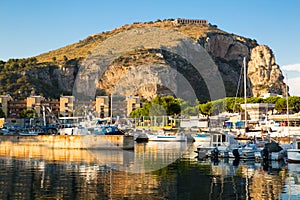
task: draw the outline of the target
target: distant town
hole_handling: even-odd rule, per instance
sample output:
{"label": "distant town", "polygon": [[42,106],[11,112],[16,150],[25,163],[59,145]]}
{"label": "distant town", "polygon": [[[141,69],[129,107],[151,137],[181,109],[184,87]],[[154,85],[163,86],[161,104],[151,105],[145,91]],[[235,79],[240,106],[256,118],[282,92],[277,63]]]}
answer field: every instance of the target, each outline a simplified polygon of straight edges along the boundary
{"label": "distant town", "polygon": [[103,118],[112,116],[112,112],[119,115],[123,117],[129,116],[132,111],[140,107],[140,99],[136,96],[132,96],[121,99],[120,98],[111,104],[111,100],[115,99],[108,96],[97,96],[94,101],[81,101],[77,100],[74,96],[61,96],[59,100],[48,100],[42,96],[30,96],[23,100],[15,100],[9,95],[0,95],[0,107],[5,114],[6,118],[20,118],[20,113],[24,110],[34,110],[40,118],[42,111],[43,107],[47,107],[51,109],[52,113],[57,116],[61,116],[65,117],[70,116],[83,114],[83,112],[92,111],[95,117]]}

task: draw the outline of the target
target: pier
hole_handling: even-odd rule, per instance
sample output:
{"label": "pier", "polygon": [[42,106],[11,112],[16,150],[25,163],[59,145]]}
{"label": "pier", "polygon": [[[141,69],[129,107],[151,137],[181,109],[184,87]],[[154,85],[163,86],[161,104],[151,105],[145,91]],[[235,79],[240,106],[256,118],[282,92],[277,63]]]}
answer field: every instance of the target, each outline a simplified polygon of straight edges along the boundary
{"label": "pier", "polygon": [[74,136],[66,135],[47,135],[27,136],[23,136],[15,135],[9,136],[0,136],[0,145],[3,145],[3,143],[11,143],[11,145],[15,145],[42,146],[49,148],[58,149],[90,149],[109,150],[120,149],[127,150],[134,149],[134,141],[133,136],[113,135],[72,135]]}

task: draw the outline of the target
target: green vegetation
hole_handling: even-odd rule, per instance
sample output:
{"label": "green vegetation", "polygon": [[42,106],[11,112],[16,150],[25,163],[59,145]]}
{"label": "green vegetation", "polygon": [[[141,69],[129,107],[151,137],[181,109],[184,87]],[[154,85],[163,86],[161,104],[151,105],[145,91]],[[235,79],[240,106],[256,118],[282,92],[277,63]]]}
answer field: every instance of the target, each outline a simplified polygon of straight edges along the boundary
{"label": "green vegetation", "polygon": [[[159,20],[159,19],[154,22],[145,22],[129,24],[119,27],[110,31],[104,32],[97,34],[92,35],[76,43],[68,45],[59,49],[48,52],[37,56],[38,62],[50,62],[57,61],[59,62],[64,60],[65,56],[69,59],[85,58],[103,41],[119,33],[137,28],[146,28],[157,27],[167,29],[175,30],[196,40],[197,39],[202,37],[206,37],[208,33],[218,33],[229,34],[225,32],[216,28],[216,26],[210,25],[204,25],[190,24],[186,25],[174,26],[173,21],[175,19],[171,19]],[[233,35],[236,39],[248,40],[248,39]]]}
{"label": "green vegetation", "polygon": [[[51,62],[42,63],[38,63],[36,58],[18,59],[10,59],[6,62],[0,60],[0,90],[3,95],[9,94],[15,99],[24,99],[31,95],[42,95],[48,98],[53,99],[58,98],[61,93],[65,93],[69,91],[63,91],[58,87],[59,81],[56,79],[58,78],[55,71],[59,70],[59,68],[67,69],[71,67],[76,69],[78,64],[79,60],[74,59],[70,60],[65,56],[64,61],[58,62],[55,61]],[[71,76],[75,76],[72,73]]]}
{"label": "green vegetation", "polygon": [[6,117],[4,111],[3,112],[2,108],[0,108],[0,118],[5,118]]}
{"label": "green vegetation", "polygon": [[38,115],[36,114],[35,110],[23,110],[20,114],[20,118],[33,118]]}
{"label": "green vegetation", "polygon": [[[209,116],[220,113],[225,111],[230,113],[242,111],[241,104],[244,104],[244,98],[226,97],[228,98],[213,101],[201,104],[193,105],[186,101],[169,96],[164,97],[157,97],[150,101],[144,101],[142,108],[137,109],[130,114],[130,117],[137,118],[143,116],[158,116],[169,115],[178,116],[176,115],[194,116],[200,114],[205,116]],[[276,97],[270,97],[265,99],[256,97],[247,98],[247,103],[266,103],[275,104],[275,110],[280,113],[285,113],[287,109],[287,104],[286,98]],[[295,96],[288,97],[289,104],[289,108],[290,112],[295,113],[300,112],[300,97]]]}
{"label": "green vegetation", "polygon": [[133,111],[130,115],[130,117],[135,118],[142,116],[155,116],[172,115],[176,115],[180,113],[181,111],[180,105],[182,101],[171,96],[159,97],[158,95],[155,99],[154,97],[150,102],[146,100],[145,99],[142,108],[137,109]]}

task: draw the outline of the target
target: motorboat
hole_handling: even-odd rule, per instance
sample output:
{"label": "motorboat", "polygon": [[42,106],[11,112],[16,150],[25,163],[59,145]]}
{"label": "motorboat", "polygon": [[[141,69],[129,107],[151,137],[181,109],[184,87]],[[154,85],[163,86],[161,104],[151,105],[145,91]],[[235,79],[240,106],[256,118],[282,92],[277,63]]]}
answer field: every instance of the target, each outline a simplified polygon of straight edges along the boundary
{"label": "motorboat", "polygon": [[233,156],[237,159],[241,159],[245,160],[250,159],[255,159],[256,154],[257,150],[257,148],[256,144],[249,142],[250,143],[246,143],[246,144],[241,146],[241,147],[233,149],[232,152]]}
{"label": "motorboat", "polygon": [[287,150],[291,148],[291,146],[290,144],[286,144],[278,145],[280,144],[273,140],[271,140],[265,144],[261,154],[262,154],[262,158],[264,161],[271,160],[276,161],[283,160],[287,155]]}
{"label": "motorboat", "polygon": [[160,131],[156,134],[151,133],[147,133],[148,139],[149,142],[153,141],[160,142],[187,142],[187,136],[183,133],[174,134],[171,132]]}
{"label": "motorboat", "polygon": [[195,142],[209,142],[210,140],[210,135],[204,132],[200,132],[202,133],[196,133],[196,134],[192,136]]}
{"label": "motorboat", "polygon": [[98,135],[124,135],[125,133],[124,131],[117,129],[119,128],[115,125],[101,125],[97,127],[94,127],[93,132],[93,134]]}
{"label": "motorboat", "polygon": [[300,162],[300,139],[299,141],[300,135],[294,135],[293,138],[292,148],[288,149],[287,150],[287,162]]}
{"label": "motorboat", "polygon": [[235,136],[235,135],[232,134],[221,130],[219,131],[211,131],[206,134],[210,135],[210,139],[209,143],[203,143],[198,146],[197,149],[196,153],[198,154],[198,158],[200,159],[206,157],[211,157],[216,159],[220,157],[225,158],[226,158],[230,157],[230,153],[232,150],[232,148],[237,146],[238,145],[237,141],[234,140]]}

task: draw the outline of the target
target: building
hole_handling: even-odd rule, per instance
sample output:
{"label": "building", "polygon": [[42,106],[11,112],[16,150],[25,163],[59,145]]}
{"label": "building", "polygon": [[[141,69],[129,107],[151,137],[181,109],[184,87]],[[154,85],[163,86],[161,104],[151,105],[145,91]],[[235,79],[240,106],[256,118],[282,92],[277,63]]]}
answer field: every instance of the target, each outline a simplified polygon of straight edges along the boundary
{"label": "building", "polygon": [[103,118],[109,117],[110,109],[110,105],[109,107],[110,103],[109,98],[108,96],[97,96],[96,99],[95,109],[96,113],[96,117]]}
{"label": "building", "polygon": [[5,114],[5,116],[8,116],[8,107],[9,101],[13,100],[11,99],[13,98],[9,95],[0,95],[0,107],[3,111]]}
{"label": "building", "polygon": [[[247,104],[241,104],[242,109],[248,108],[247,109],[247,120],[255,121],[259,121],[264,120],[267,116],[269,112],[270,111],[271,111],[275,108],[275,104],[261,103],[251,103]],[[242,113],[241,117],[244,121],[244,116]]]}
{"label": "building", "polygon": [[112,117],[116,117],[118,116],[122,118],[126,118],[127,116],[127,106],[126,97],[119,95],[113,95],[110,100],[111,100],[110,104],[111,108],[111,115]]}
{"label": "building", "polygon": [[140,98],[137,96],[129,96],[131,97],[127,97],[127,116],[129,116],[131,112],[141,107],[140,102]]}
{"label": "building", "polygon": [[41,112],[42,110],[41,105],[43,98],[42,96],[30,96],[32,97],[27,97],[26,102],[26,106],[27,110],[35,110],[36,114],[37,112],[38,117],[41,117]]}
{"label": "building", "polygon": [[26,100],[10,100],[12,101],[8,101],[7,110],[8,113],[7,113],[6,117],[9,118],[20,118],[20,115],[22,111],[27,109],[27,107]]}
{"label": "building", "polygon": [[197,19],[187,19],[177,18],[174,22],[175,25],[188,24],[196,24],[207,25],[208,23],[208,21],[207,20]]}
{"label": "building", "polygon": [[57,116],[77,116],[92,115],[95,117],[103,118],[112,116],[115,117],[119,116],[120,118],[127,117],[134,110],[140,107],[140,101],[139,97],[133,96],[127,97],[114,95],[113,97],[105,96],[97,96],[95,101],[77,101],[74,96],[61,96],[59,100],[48,100],[41,96],[32,96],[28,97],[24,100],[14,100],[8,95],[2,95],[0,98],[0,108],[4,111],[6,118],[20,118],[20,115],[23,110],[35,110],[37,117],[41,117],[44,108],[47,109],[46,112],[50,111]]}
{"label": "building", "polygon": [[69,116],[73,115],[75,108],[74,110],[75,97],[73,96],[61,96],[60,99],[60,115],[65,116]]}
{"label": "building", "polygon": [[40,96],[31,96],[26,98],[26,104],[27,110],[35,110],[37,117],[42,117],[42,115],[43,111],[48,112],[46,109],[49,108],[53,114],[58,115],[59,113],[59,101],[55,100],[46,100],[44,97]]}

